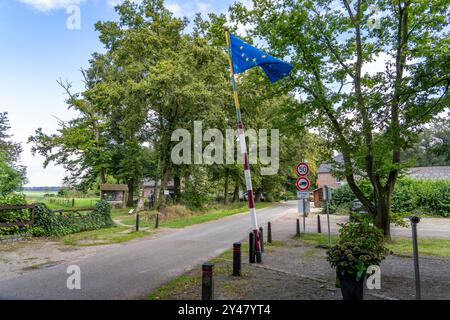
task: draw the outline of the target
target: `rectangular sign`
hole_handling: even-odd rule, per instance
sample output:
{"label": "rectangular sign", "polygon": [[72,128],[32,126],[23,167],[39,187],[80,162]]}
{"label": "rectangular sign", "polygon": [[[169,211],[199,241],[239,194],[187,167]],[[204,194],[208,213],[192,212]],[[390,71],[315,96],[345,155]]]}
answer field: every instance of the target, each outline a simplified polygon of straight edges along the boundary
{"label": "rectangular sign", "polygon": [[297,199],[310,199],[310,195],[311,195],[309,191],[297,191]]}
{"label": "rectangular sign", "polygon": [[328,187],[324,187],[323,190],[323,200],[327,200],[331,201],[332,199],[332,188]]}
{"label": "rectangular sign", "polygon": [[298,202],[298,213],[303,214],[301,215],[305,214],[307,217],[310,212],[310,201],[302,200],[304,199],[299,199]]}

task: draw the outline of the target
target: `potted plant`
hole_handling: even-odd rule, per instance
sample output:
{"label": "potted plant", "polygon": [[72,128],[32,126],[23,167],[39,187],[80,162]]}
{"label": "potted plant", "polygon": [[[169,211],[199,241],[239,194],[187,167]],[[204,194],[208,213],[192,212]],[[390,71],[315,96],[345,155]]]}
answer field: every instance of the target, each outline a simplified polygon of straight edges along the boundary
{"label": "potted plant", "polygon": [[362,300],[364,293],[364,281],[366,277],[367,268],[372,265],[379,265],[386,255],[390,253],[388,249],[384,247],[383,240],[383,235],[380,229],[377,228],[367,221],[363,221],[359,223],[353,221],[341,225],[338,243],[327,251],[327,259],[330,263],[332,267],[336,268],[342,294],[344,300]]}

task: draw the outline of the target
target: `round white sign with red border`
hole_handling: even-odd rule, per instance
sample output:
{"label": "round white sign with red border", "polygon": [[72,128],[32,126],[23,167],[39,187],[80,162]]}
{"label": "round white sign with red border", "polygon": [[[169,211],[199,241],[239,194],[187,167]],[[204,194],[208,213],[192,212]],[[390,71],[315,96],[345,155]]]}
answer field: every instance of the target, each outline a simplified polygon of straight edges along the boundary
{"label": "round white sign with red border", "polygon": [[297,174],[302,177],[303,176],[305,176],[309,174],[310,169],[308,164],[304,162],[300,162],[296,169]]}
{"label": "round white sign with red border", "polygon": [[304,177],[301,177],[297,180],[296,185],[299,191],[305,191],[309,190],[310,186],[310,180],[308,178]]}

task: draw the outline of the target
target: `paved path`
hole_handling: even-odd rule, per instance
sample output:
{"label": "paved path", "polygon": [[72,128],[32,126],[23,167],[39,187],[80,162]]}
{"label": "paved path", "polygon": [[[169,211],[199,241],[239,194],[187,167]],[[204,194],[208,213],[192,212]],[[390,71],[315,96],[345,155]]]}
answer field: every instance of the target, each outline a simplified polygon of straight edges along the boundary
{"label": "paved path", "polygon": [[[155,237],[137,239],[121,245],[106,248],[100,252],[74,261],[66,262],[46,269],[33,271],[11,279],[0,281],[0,299],[143,299],[153,290],[174,277],[230,248],[233,242],[245,239],[249,231],[249,218],[247,213],[227,217],[223,219],[193,226],[178,230],[170,230],[162,232]],[[295,200],[257,211],[260,224],[273,220],[273,239],[283,239],[295,233],[296,205]],[[450,221],[443,219],[428,219],[419,224],[419,236],[445,236],[450,238]],[[68,290],[66,286],[68,275],[66,271],[68,265],[78,265],[81,269],[81,290]],[[340,216],[331,216],[331,232],[337,232],[336,222],[345,222],[348,218]],[[317,219],[313,213],[307,220],[307,231],[315,232]],[[394,229],[393,234],[407,236],[411,233],[409,229]],[[326,218],[322,215],[322,231],[326,233]]]}

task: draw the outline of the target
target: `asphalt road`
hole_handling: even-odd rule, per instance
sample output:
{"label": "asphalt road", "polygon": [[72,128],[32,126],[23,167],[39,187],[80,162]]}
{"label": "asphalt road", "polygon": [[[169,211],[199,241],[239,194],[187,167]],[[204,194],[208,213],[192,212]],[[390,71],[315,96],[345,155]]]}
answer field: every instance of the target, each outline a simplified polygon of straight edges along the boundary
{"label": "asphalt road", "polygon": [[[250,230],[250,219],[247,212],[218,220],[181,229],[173,229],[164,231],[148,238],[137,239],[124,244],[105,247],[102,251],[83,257],[76,261],[70,261],[47,268],[28,272],[22,275],[6,280],[0,281],[0,299],[50,299],[54,300],[77,299],[145,299],[152,291],[172,278],[200,264],[232,247],[232,243],[238,241],[246,241]],[[296,201],[290,201],[257,211],[260,225],[265,225],[268,220],[273,222],[273,239],[283,239],[295,233],[295,221],[298,217]],[[422,220],[418,226],[419,237],[435,237],[450,238],[450,219],[431,218]],[[68,265],[78,265],[81,270],[81,290],[68,290],[66,284],[69,276],[66,272]],[[337,224],[349,220],[344,216],[330,216],[331,233],[337,233],[339,228]],[[317,232],[317,214],[311,214],[306,223],[306,232]],[[411,229],[391,226],[392,235],[410,237]],[[322,232],[326,233],[326,217],[322,215]],[[302,219],[300,219],[303,230]]]}
{"label": "asphalt road", "polygon": [[[0,299],[49,299],[53,300],[80,299],[144,299],[153,290],[177,275],[220,254],[224,251],[231,248],[233,243],[247,238],[250,227],[250,219],[248,214],[238,214],[223,219],[189,227],[179,230],[174,230],[162,233],[149,239],[141,239],[111,248],[94,255],[82,259],[27,273],[21,276],[0,282]],[[290,202],[263,209],[258,211],[259,224],[264,223],[269,220],[274,221],[290,213],[296,213],[296,202]],[[81,273],[81,290],[68,290],[66,284],[69,276],[66,272],[68,265],[76,265],[80,267]]]}

